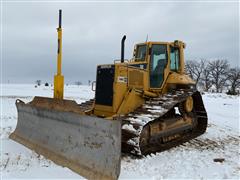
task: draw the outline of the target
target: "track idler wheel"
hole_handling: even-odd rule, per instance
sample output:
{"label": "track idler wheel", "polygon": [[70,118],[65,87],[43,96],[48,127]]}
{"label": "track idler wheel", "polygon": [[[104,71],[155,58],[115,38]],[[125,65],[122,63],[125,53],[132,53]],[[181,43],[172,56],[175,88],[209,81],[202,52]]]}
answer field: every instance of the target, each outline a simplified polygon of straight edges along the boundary
{"label": "track idler wheel", "polygon": [[189,113],[190,112],[193,110],[193,98],[190,96],[188,97],[187,98],[183,103],[183,105],[185,112]]}
{"label": "track idler wheel", "polygon": [[192,96],[188,96],[185,101],[179,104],[179,110],[182,115],[185,114],[187,114],[193,111],[193,100]]}

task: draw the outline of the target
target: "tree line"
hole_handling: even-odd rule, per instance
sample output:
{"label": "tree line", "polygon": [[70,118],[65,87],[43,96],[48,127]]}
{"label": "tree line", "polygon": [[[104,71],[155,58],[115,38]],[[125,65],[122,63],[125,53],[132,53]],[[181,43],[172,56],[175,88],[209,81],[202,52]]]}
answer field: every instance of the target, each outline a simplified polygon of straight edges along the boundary
{"label": "tree line", "polygon": [[213,60],[201,59],[198,61],[194,60],[190,60],[186,61],[186,71],[192,79],[196,81],[197,87],[202,89],[204,91],[210,91],[210,90],[218,93],[227,90],[227,93],[230,94],[234,95],[239,94],[240,82],[240,71],[239,67],[231,67],[228,61],[228,60],[219,59]]}
{"label": "tree line", "polygon": [[[42,82],[41,80],[36,80],[35,83],[36,84],[35,87],[40,86],[41,86]],[[78,81],[74,82],[74,84],[79,86],[83,84],[81,81]],[[92,82],[91,80],[88,80],[88,85],[90,86]],[[48,86],[49,86],[49,85],[47,82],[43,85]],[[67,83],[66,85],[68,85]],[[51,85],[52,87],[52,84]]]}

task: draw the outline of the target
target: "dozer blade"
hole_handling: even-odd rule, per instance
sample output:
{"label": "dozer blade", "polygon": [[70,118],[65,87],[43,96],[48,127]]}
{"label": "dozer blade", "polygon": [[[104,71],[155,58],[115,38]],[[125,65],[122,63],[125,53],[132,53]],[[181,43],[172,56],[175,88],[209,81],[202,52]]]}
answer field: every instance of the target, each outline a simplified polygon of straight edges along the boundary
{"label": "dozer blade", "polygon": [[[55,100],[48,98],[35,97],[33,101],[27,104],[19,100],[16,101],[17,111],[18,109],[18,120],[16,129],[10,136],[10,138],[22,144],[60,165],[65,166],[85,177],[89,179],[117,179],[120,173],[121,153],[121,122],[116,120],[106,120],[106,119],[89,116],[74,112],[61,111],[53,105]],[[69,104],[73,105],[72,101],[63,100],[63,105]],[[37,101],[41,101],[41,105],[37,106]],[[58,102],[56,106],[60,107]]]}

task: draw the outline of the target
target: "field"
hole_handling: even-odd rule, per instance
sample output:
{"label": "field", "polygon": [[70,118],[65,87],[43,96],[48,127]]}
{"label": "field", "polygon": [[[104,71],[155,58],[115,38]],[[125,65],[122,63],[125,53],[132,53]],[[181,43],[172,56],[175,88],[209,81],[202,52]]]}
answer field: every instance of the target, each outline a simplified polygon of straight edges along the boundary
{"label": "field", "polygon": [[[203,135],[193,140],[175,148],[160,153],[148,155],[144,158],[138,159],[131,156],[122,156],[120,179],[152,179],[175,178],[186,179],[184,178],[213,179],[240,179],[240,161],[239,141],[240,143],[239,124],[240,115],[239,110],[239,103],[240,97],[234,96],[230,96],[223,94],[204,94],[203,99],[208,114],[209,122],[207,132]],[[1,146],[1,161],[0,166],[2,179],[15,178],[41,178],[56,179],[63,178],[68,179],[81,178],[79,175],[66,168],[59,166],[30,150],[8,138],[9,134],[15,129],[17,121],[17,113],[15,105],[16,98],[27,102],[31,101],[34,96],[41,96],[52,97],[53,92],[53,88],[41,86],[36,88],[30,84],[26,85],[22,84],[2,84],[2,95],[0,96],[1,106],[1,126],[0,130]],[[89,86],[80,86],[70,85],[65,87],[65,95],[66,99],[73,99],[80,103],[94,97],[94,94]],[[215,162],[214,159],[223,159],[223,162]]]}

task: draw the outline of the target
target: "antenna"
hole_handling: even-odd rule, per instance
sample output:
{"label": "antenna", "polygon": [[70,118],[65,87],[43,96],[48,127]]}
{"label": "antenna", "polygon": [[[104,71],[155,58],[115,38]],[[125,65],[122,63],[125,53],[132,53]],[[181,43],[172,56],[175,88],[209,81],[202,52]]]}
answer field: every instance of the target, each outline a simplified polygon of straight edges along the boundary
{"label": "antenna", "polygon": [[148,33],[146,37],[146,43],[148,40]]}

